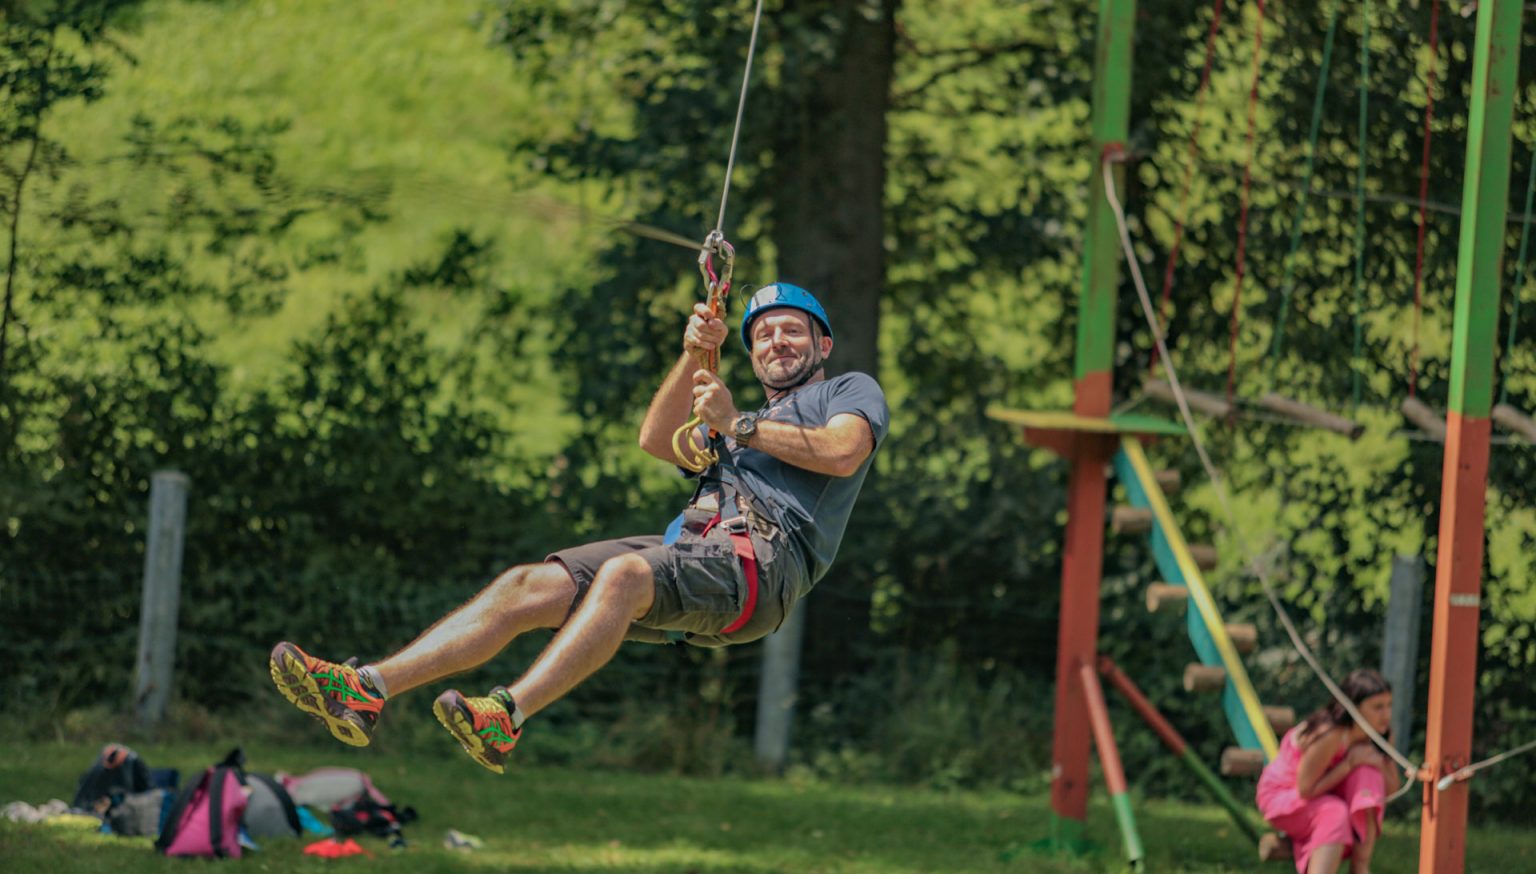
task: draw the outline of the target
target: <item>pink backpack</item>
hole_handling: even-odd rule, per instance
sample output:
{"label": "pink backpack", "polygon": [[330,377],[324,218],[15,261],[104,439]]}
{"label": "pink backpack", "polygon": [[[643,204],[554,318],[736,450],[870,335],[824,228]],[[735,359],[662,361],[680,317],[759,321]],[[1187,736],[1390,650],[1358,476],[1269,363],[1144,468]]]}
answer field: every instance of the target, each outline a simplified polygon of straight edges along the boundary
{"label": "pink backpack", "polygon": [[237,748],[218,765],[208,768],[198,780],[185,789],[170,812],[164,828],[155,844],[156,850],[168,856],[238,858],[241,854],[239,830],[248,799],[243,768],[244,754]]}

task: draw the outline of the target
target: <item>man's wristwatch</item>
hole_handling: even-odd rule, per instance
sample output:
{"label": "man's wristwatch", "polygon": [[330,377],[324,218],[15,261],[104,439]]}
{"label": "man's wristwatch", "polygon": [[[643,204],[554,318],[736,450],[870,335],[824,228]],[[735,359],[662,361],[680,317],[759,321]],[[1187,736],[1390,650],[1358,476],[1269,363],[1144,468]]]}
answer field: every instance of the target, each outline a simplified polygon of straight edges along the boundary
{"label": "man's wristwatch", "polygon": [[751,439],[757,434],[758,418],[755,414],[747,413],[738,416],[734,421],[732,426],[733,436],[738,446],[749,447]]}

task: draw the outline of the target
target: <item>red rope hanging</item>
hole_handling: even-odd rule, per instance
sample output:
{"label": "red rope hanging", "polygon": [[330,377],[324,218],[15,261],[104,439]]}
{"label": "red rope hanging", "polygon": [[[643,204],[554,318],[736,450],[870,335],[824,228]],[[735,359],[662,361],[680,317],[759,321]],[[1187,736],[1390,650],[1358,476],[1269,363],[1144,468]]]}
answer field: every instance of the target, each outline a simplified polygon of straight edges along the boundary
{"label": "red rope hanging", "polygon": [[[1214,54],[1214,44],[1223,13],[1223,0],[1214,0],[1212,17],[1206,39],[1204,62],[1200,84],[1196,94],[1195,118],[1189,140],[1185,170],[1179,199],[1174,238],[1165,267],[1158,311],[1159,331],[1165,330],[1172,288],[1188,214],[1190,190],[1199,152],[1198,139],[1201,127],[1203,105],[1208,92],[1212,73]],[[1151,355],[1150,366],[1155,367],[1158,360],[1158,352],[1155,343]]]}
{"label": "red rope hanging", "polygon": [[1252,170],[1255,149],[1257,104],[1261,70],[1263,25],[1265,21],[1265,0],[1257,0],[1258,20],[1255,32],[1253,62],[1247,114],[1247,152],[1242,183],[1236,261],[1234,296],[1230,317],[1229,359],[1226,398],[1229,403],[1233,401],[1235,393],[1236,353],[1240,321],[1241,297],[1246,267],[1246,253]]}
{"label": "red rope hanging", "polygon": [[1429,45],[1429,60],[1419,194],[1419,213],[1414,280],[1414,302],[1410,359],[1409,397],[1414,398],[1416,394],[1420,348],[1419,337],[1422,306],[1422,292],[1425,257],[1425,243],[1431,150],[1438,35],[1439,0],[1433,0],[1431,7]]}

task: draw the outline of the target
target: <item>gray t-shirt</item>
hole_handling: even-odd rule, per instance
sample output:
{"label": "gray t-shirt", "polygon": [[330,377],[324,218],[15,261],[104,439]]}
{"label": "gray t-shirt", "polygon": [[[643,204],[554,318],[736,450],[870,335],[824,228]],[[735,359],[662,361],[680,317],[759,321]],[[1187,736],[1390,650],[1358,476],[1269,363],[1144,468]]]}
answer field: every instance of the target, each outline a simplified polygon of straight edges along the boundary
{"label": "gray t-shirt", "polygon": [[[757,449],[739,447],[732,438],[726,441],[742,481],[738,487],[752,497],[761,511],[770,515],[801,553],[811,585],[825,574],[836,555],[853,507],[874,457],[873,451],[850,477],[836,477],[798,468]],[[770,403],[760,414],[762,418],[814,428],[824,427],[836,415],[847,413],[860,416],[868,422],[877,448],[888,432],[889,412],[883,393],[875,379],[861,372],[851,372],[800,388]],[[726,468],[722,475],[729,479],[733,472]]]}

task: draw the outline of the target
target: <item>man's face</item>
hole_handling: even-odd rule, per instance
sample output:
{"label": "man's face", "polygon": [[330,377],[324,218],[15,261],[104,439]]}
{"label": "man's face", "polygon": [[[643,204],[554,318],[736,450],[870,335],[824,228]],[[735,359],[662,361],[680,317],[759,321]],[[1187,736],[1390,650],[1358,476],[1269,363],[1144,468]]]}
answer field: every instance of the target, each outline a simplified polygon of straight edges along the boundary
{"label": "man's face", "polygon": [[767,311],[754,320],[750,334],[752,341],[751,359],[757,379],[770,389],[782,389],[795,385],[819,368],[831,350],[832,340],[812,330],[812,319],[808,314],[792,308],[780,308]]}

